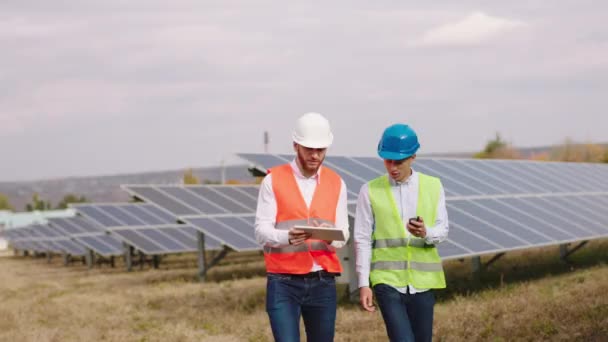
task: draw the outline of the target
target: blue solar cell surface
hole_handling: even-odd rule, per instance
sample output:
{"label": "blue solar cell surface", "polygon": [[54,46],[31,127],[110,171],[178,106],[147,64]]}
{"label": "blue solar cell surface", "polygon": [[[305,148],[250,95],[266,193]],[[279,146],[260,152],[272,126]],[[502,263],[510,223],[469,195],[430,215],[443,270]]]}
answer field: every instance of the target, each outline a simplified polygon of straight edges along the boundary
{"label": "blue solar cell surface", "polygon": [[[76,210],[105,228],[114,236],[141,251],[148,254],[161,254],[197,251],[196,234],[190,234],[196,231],[191,227],[176,224],[177,218],[152,204],[146,203],[115,203],[113,204],[97,204],[75,205]],[[206,240],[206,248],[212,250],[218,248],[219,242],[211,238]],[[165,200],[171,196],[163,192]]]}
{"label": "blue solar cell surface", "polygon": [[135,230],[116,230],[112,233],[122,239],[126,240],[128,243],[144,253],[153,255],[156,254],[160,254],[164,253],[165,249],[161,245],[156,243],[145,236],[139,233]]}
{"label": "blue solar cell surface", "polygon": [[[172,227],[157,228],[119,229],[112,230],[112,233],[117,235],[124,239],[131,245],[147,254],[164,254],[173,253],[192,252],[197,251],[197,231],[193,228],[186,225],[176,225]],[[219,241],[212,238],[205,239],[205,248],[209,250],[219,249],[220,245]]]}
{"label": "blue solar cell surface", "polygon": [[78,206],[74,206],[77,212],[98,224],[103,227],[121,226],[121,223],[106,212],[100,210],[97,206],[91,205],[80,205]]}
{"label": "blue solar cell surface", "polygon": [[154,188],[146,186],[130,186],[126,189],[138,195],[138,197],[144,200],[145,202],[154,203],[158,205],[176,216],[187,215],[192,215],[197,213],[197,210],[182,202],[177,200],[173,196]]}
{"label": "blue solar cell surface", "polygon": [[43,252],[66,253],[73,255],[84,255],[86,252],[86,248],[77,242],[73,241],[60,230],[55,227],[44,224],[34,224],[27,227],[11,229],[7,231],[6,237],[13,246],[18,249],[30,250],[38,252]]}
{"label": "blue solar cell surface", "polygon": [[[206,241],[212,241],[218,244],[222,243],[236,250],[250,250],[259,248],[253,236],[253,218],[252,214],[257,206],[258,186],[212,186],[157,185],[141,186],[125,186],[124,188],[135,196],[155,204],[179,218],[183,221],[193,225],[207,236]],[[175,210],[184,206],[197,212]],[[207,216],[214,216],[209,220]]]}
{"label": "blue solar cell surface", "polygon": [[99,235],[97,236],[84,236],[73,238],[78,242],[87,247],[93,250],[98,254],[105,256],[119,255],[123,253],[124,249],[122,243],[118,240],[112,236],[106,235]]}
{"label": "blue solar cell surface", "polygon": [[[210,236],[220,241],[234,249],[242,251],[245,250],[259,250],[260,248],[252,237],[253,237],[253,232],[250,234],[244,234],[237,229],[235,229],[224,222],[225,218],[215,218],[196,217],[187,219],[187,222],[196,228],[202,231],[206,236]],[[239,228],[245,224],[239,224]],[[253,231],[253,227],[249,228]]]}
{"label": "blue solar cell surface", "polygon": [[64,238],[71,239],[81,246],[86,247],[103,256],[119,255],[123,253],[120,241],[113,237],[108,235],[100,226],[83,217],[75,216],[76,217],[58,218],[49,218],[49,225],[56,229]]}
{"label": "blue solar cell surface", "polygon": [[92,221],[105,228],[133,226],[176,224],[176,218],[155,206],[151,204],[137,203],[116,203],[114,204],[79,204],[73,206],[78,212]]}

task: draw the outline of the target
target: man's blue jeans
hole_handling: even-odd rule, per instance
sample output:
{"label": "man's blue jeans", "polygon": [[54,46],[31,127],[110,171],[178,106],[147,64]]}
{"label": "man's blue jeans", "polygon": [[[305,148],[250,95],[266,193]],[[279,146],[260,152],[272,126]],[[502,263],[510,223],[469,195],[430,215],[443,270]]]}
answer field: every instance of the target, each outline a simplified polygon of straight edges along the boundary
{"label": "man's blue jeans", "polygon": [[307,337],[307,341],[321,342],[332,341],[334,337],[337,301],[335,278],[329,275],[319,274],[314,277],[300,277],[302,276],[268,273],[267,278],[267,288],[266,307],[270,320],[273,335],[276,341],[283,342],[300,341],[299,321],[301,315],[303,318]]}
{"label": "man's blue jeans", "polygon": [[405,294],[401,293],[391,286],[384,284],[377,284],[373,289],[378,304],[382,314],[390,341],[395,342],[407,341],[426,342],[432,340],[433,310],[435,299],[432,290],[427,291],[414,294]]}

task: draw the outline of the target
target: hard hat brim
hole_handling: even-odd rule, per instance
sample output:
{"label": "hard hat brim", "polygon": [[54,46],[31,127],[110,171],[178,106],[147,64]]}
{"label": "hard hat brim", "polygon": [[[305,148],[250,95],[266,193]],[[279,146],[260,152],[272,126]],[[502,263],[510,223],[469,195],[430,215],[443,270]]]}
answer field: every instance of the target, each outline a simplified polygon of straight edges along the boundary
{"label": "hard hat brim", "polygon": [[401,160],[410,157],[416,153],[412,153],[406,154],[408,153],[403,153],[384,151],[379,151],[378,154],[382,159],[393,160]]}
{"label": "hard hat brim", "polygon": [[333,141],[333,134],[330,133],[330,136],[325,139],[316,140],[310,139],[299,139],[294,133],[293,140],[294,142],[304,147],[311,148],[329,148],[331,145]]}

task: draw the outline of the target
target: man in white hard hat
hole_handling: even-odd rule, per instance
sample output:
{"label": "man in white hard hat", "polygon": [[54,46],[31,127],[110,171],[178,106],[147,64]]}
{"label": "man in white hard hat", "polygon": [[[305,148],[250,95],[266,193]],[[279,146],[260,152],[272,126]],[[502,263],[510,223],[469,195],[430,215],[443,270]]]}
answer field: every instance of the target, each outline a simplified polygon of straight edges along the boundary
{"label": "man in white hard hat", "polygon": [[[298,119],[293,136],[293,147],[297,157],[291,162],[272,168],[261,184],[256,214],[255,233],[257,241],[263,246],[267,275],[267,288],[266,307],[275,341],[299,341],[300,334],[299,329],[300,315],[303,319],[308,341],[333,341],[335,326],[337,299],[335,279],[343,270],[335,249],[344,246],[349,236],[347,206],[347,192],[345,184],[337,173],[322,165],[328,148],[334,139],[328,120],[318,113],[307,113]],[[335,227],[343,231],[346,241],[327,241],[312,239],[310,234],[295,228],[296,225]]]}

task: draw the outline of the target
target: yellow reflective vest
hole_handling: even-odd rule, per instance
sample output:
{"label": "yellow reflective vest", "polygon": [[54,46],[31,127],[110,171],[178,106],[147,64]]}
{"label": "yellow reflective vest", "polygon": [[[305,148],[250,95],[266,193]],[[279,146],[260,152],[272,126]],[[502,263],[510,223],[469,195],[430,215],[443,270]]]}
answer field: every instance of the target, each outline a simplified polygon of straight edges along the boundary
{"label": "yellow reflective vest", "polygon": [[[403,222],[392,193],[388,176],[384,175],[369,182],[369,195],[371,206],[375,220],[375,227],[372,237],[372,256],[370,278],[372,286],[382,283],[397,287],[404,287],[411,285],[419,289],[446,288],[445,278],[440,257],[435,246],[426,244],[424,239],[406,233],[407,221]],[[419,179],[418,198],[416,212],[418,216],[422,217],[428,228],[435,223],[442,182],[438,178],[418,173]]]}

